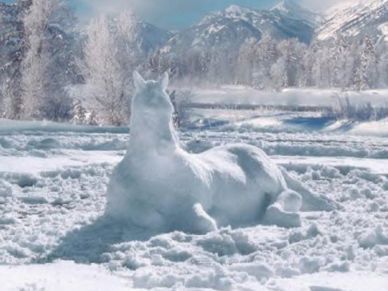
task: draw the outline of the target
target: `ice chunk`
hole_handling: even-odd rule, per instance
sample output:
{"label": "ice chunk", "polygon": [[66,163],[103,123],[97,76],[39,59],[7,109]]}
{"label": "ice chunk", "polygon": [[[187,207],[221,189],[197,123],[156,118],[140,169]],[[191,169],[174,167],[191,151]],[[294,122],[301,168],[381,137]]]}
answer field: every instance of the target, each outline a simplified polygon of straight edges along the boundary
{"label": "ice chunk", "polygon": [[273,276],[275,274],[274,273],[273,269],[269,266],[267,264],[258,262],[253,262],[255,263],[244,263],[236,264],[232,265],[230,269],[234,271],[243,272],[255,277],[260,281],[262,279],[267,279]]}
{"label": "ice chunk", "polygon": [[11,184],[8,183],[8,182],[0,180],[0,197],[8,197],[12,196],[13,192]]}
{"label": "ice chunk", "polygon": [[290,243],[294,243],[299,242],[303,240],[307,240],[315,237],[321,234],[321,232],[318,227],[315,223],[312,223],[308,228],[304,229],[299,229],[291,231],[288,239]]}
{"label": "ice chunk", "polygon": [[320,259],[318,258],[302,257],[299,262],[299,268],[302,274],[305,273],[315,273],[319,271],[320,269],[321,264],[320,263]]}
{"label": "ice chunk", "polygon": [[383,228],[380,224],[380,226],[378,226],[373,230],[367,233],[362,235],[358,238],[358,242],[361,247],[364,248],[372,248],[377,245],[388,245],[388,235],[383,232]]}
{"label": "ice chunk", "polygon": [[17,183],[21,188],[30,187],[34,186],[38,181],[38,180],[34,175],[26,174],[19,174],[19,176],[17,182]]}
{"label": "ice chunk", "polygon": [[47,204],[48,202],[48,201],[45,197],[41,196],[28,196],[24,197],[21,197],[21,199],[24,203],[29,204]]}

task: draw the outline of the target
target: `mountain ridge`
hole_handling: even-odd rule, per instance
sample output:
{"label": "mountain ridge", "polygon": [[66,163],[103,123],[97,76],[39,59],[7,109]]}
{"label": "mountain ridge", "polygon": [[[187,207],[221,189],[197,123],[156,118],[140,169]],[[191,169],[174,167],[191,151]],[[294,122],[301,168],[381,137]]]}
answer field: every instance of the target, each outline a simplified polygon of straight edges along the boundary
{"label": "mountain ridge", "polygon": [[335,37],[340,34],[344,36],[358,39],[367,36],[378,39],[384,37],[388,38],[387,23],[388,25],[388,0],[369,0],[367,1],[359,1],[356,3],[351,2],[346,5],[339,6],[338,9],[333,9],[329,11],[330,15],[325,18],[327,19],[317,31],[316,36],[317,40],[324,41]]}
{"label": "mountain ridge", "polygon": [[[223,10],[211,13],[205,16],[197,23],[188,28],[176,33],[166,44],[161,50],[162,54],[169,54],[178,55],[182,53],[186,54],[195,51],[222,50],[229,50],[231,54],[237,52],[243,43],[249,39],[254,39],[258,42],[265,34],[276,40],[283,40],[292,38],[296,38],[301,42],[310,43],[313,37],[315,29],[315,24],[311,21],[315,14],[308,14],[307,10],[300,8],[300,14],[297,13],[299,6],[288,7],[291,12],[289,16],[287,11],[279,11],[279,7],[269,10],[259,10],[247,8],[236,5],[231,5]],[[308,15],[311,17],[307,20],[299,17],[298,15]]]}

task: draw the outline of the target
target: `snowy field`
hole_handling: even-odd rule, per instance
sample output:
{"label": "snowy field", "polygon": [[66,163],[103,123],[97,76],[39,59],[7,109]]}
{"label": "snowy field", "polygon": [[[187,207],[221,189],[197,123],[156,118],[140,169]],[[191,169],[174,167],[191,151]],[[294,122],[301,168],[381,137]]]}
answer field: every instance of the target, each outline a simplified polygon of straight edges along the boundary
{"label": "snowy field", "polygon": [[325,291],[388,291],[388,121],[365,123],[335,122],[315,113],[298,114],[279,112],[258,113],[253,111],[235,112],[203,110],[192,113],[190,127],[182,131],[180,137],[190,151],[199,152],[217,145],[234,142],[242,142],[259,146],[279,164],[315,191],[323,194],[339,203],[343,207],[335,212],[315,212],[303,213],[303,224],[301,228],[291,229],[260,225],[243,229],[224,229],[204,235],[191,235],[179,232],[164,234],[146,233],[107,221],[102,216],[106,202],[105,193],[112,169],[122,158],[127,146],[128,134],[125,128],[93,128],[44,123],[32,123],[0,121],[0,290],[145,290],[228,290]]}
{"label": "snowy field", "polygon": [[339,100],[349,99],[352,104],[361,105],[369,103],[375,106],[388,107],[387,97],[388,91],[387,89],[366,90],[361,92],[351,91],[344,91],[337,89],[294,88],[288,88],[277,91],[259,90],[245,86],[231,85],[224,85],[216,89],[189,88],[183,89],[187,92],[191,92],[194,101],[215,104],[254,104],[273,106],[303,106],[326,107],[333,107],[337,106]]}

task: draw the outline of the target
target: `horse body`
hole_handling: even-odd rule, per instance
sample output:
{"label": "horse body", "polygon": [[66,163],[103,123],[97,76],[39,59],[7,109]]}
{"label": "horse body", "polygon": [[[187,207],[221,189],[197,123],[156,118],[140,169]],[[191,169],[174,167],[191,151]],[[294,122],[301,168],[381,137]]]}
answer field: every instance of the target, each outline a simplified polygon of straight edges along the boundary
{"label": "horse body", "polygon": [[[241,144],[217,147],[199,154],[191,154],[181,148],[172,125],[172,105],[165,91],[168,80],[167,76],[160,82],[151,81],[145,82],[139,75],[134,74],[137,92],[132,103],[131,135],[128,150],[123,160],[115,169],[108,188],[107,214],[117,219],[129,221],[138,226],[159,231],[178,230],[193,232],[205,232],[213,230],[220,226],[245,226],[260,222],[275,224],[288,227],[301,225],[298,212],[302,207],[328,210],[331,206],[329,201],[309,191],[280,170],[262,150],[252,146]],[[289,188],[291,183],[299,193]]]}

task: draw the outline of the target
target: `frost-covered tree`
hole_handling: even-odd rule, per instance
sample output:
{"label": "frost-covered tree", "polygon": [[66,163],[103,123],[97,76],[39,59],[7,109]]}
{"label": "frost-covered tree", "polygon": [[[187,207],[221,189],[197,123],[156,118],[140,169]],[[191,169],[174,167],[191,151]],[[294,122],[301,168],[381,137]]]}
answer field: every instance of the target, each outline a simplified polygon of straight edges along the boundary
{"label": "frost-covered tree", "polygon": [[358,90],[363,90],[373,88],[377,81],[377,61],[376,50],[374,45],[372,41],[369,37],[365,37],[359,47],[359,54],[358,65],[355,72],[354,79],[354,88]]}
{"label": "frost-covered tree", "polygon": [[315,54],[315,61],[313,65],[312,71],[315,85],[316,86],[320,88],[328,88],[330,87],[330,83],[332,71],[332,64],[330,60],[331,51],[329,46],[322,44],[320,44]]}
{"label": "frost-covered tree", "polygon": [[296,39],[276,39],[264,33],[259,41],[256,37],[246,39],[237,49],[234,45],[229,45],[206,48],[197,48],[189,52],[179,50],[179,43],[170,42],[178,47],[170,53],[171,47],[167,46],[153,56],[148,64],[152,72],[158,72],[171,71],[174,80],[188,80],[214,84],[222,84],[235,83],[247,85],[262,89],[278,89],[286,87],[310,87],[352,89],[356,88],[360,90],[386,86],[388,79],[386,42],[382,41],[376,44],[372,37],[366,38],[360,44],[356,38],[343,36],[339,34],[333,39],[322,41],[316,39],[310,44],[302,43]]}
{"label": "frost-covered tree", "polygon": [[255,86],[263,89],[267,88],[271,88],[273,84],[271,77],[271,66],[275,63],[279,56],[279,53],[276,46],[276,42],[268,35],[264,35],[262,39],[259,42],[256,48],[256,60],[255,58],[256,66],[254,72],[254,80]]}
{"label": "frost-covered tree", "polygon": [[111,21],[110,26],[111,32],[113,36],[116,48],[116,57],[121,65],[123,74],[126,73],[128,78],[129,78],[127,86],[132,87],[132,75],[131,68],[135,69],[139,64],[141,62],[145,62],[146,58],[145,52],[141,48],[136,38],[138,21],[135,15],[130,11],[124,11]]}
{"label": "frost-covered tree", "polygon": [[25,34],[26,51],[21,66],[21,78],[23,110],[23,117],[28,119],[33,118],[46,118],[54,120],[58,120],[69,119],[71,116],[72,102],[67,93],[66,86],[71,83],[74,76],[73,46],[74,40],[72,35],[74,26],[74,19],[72,13],[62,0],[33,0],[23,19]]}
{"label": "frost-covered tree", "polygon": [[233,83],[235,80],[235,75],[237,59],[237,55],[232,54],[227,48],[219,48],[217,49],[213,48],[209,50],[210,57],[209,58],[209,65],[207,82],[211,82],[213,83],[220,84]]}
{"label": "frost-covered tree", "polygon": [[342,69],[342,73],[343,79],[342,81],[343,85],[342,89],[348,89],[353,87],[354,76],[354,72],[355,72],[357,68],[358,50],[358,43],[353,41],[349,41],[349,45],[344,53],[346,60]]}
{"label": "frost-covered tree", "polygon": [[315,62],[316,48],[315,44],[313,44],[310,48],[305,50],[302,61],[301,60],[301,65],[303,69],[303,73],[300,77],[299,82],[300,87],[311,87],[315,86],[315,81],[313,73],[314,73],[313,70]]}
{"label": "frost-covered tree", "polygon": [[332,70],[332,75],[330,79],[330,85],[334,87],[341,88],[345,88],[347,83],[347,75],[350,73],[346,69],[348,64],[349,44],[346,38],[345,39],[342,35],[338,35],[338,36],[331,46],[331,50],[330,59],[328,60],[333,67]]}
{"label": "frost-covered tree", "polygon": [[25,13],[29,8],[32,0],[18,0],[16,3],[11,5],[0,3],[0,9],[2,9],[2,13],[0,13],[0,99],[2,100],[2,104],[0,108],[0,114],[5,117],[15,119],[21,118],[22,108],[21,72],[21,64],[26,50],[25,43],[25,33],[23,21]]}
{"label": "frost-covered tree", "polygon": [[126,13],[113,20],[106,16],[102,15],[92,20],[86,29],[87,39],[84,48],[84,74],[86,82],[87,106],[91,110],[99,113],[99,117],[104,122],[117,125],[127,122],[129,113],[129,103],[131,92],[131,75],[134,69],[133,52],[134,48],[132,35],[133,31],[133,21],[128,13]]}
{"label": "frost-covered tree", "polygon": [[280,56],[275,63],[271,66],[271,75],[275,89],[287,87],[293,87],[298,86],[298,79],[302,74],[303,65],[301,65],[302,61],[304,45],[293,39],[281,41],[277,46],[277,49]]}
{"label": "frost-covered tree", "polygon": [[243,44],[240,49],[237,64],[236,78],[238,83],[253,85],[254,81],[253,81],[256,64],[256,52],[257,40],[253,38],[248,38]]}
{"label": "frost-covered tree", "polygon": [[11,87],[9,86],[8,81],[3,81],[1,82],[0,83],[0,118],[6,118],[11,116],[12,109],[12,105],[11,103],[13,96],[11,91]]}
{"label": "frost-covered tree", "polygon": [[378,58],[377,71],[378,79],[377,83],[377,87],[381,88],[382,87],[387,87],[388,85],[388,43],[386,42],[382,42],[378,44],[377,49]]}
{"label": "frost-covered tree", "polygon": [[45,73],[48,68],[49,57],[45,50],[43,52],[43,44],[45,37],[45,33],[49,24],[49,19],[56,9],[58,9],[59,3],[58,1],[35,0],[31,4],[27,13],[24,18],[24,23],[26,34],[26,41],[28,45],[28,49],[22,64],[23,71],[22,75],[23,97],[24,117],[38,117],[40,108],[42,104],[45,93],[46,80],[45,79]]}

